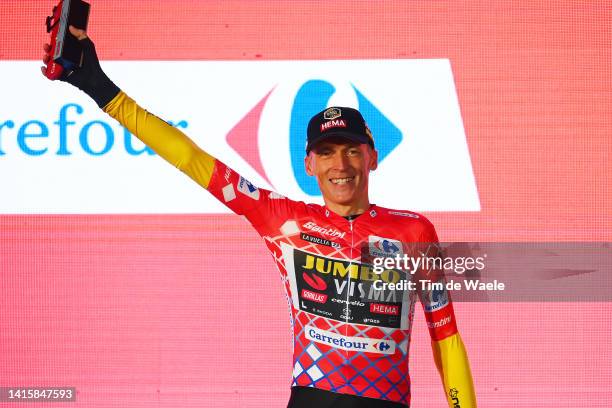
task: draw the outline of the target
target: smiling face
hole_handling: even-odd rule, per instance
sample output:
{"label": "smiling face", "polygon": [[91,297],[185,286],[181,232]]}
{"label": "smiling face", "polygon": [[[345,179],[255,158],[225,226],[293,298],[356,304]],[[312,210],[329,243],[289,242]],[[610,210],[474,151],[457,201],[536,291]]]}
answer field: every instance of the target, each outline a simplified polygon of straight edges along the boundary
{"label": "smiling face", "polygon": [[368,145],[348,141],[342,138],[330,138],[315,145],[305,159],[306,173],[316,177],[326,205],[333,211],[340,215],[349,215],[364,212],[369,207],[368,186],[369,172],[377,168],[377,152]]}

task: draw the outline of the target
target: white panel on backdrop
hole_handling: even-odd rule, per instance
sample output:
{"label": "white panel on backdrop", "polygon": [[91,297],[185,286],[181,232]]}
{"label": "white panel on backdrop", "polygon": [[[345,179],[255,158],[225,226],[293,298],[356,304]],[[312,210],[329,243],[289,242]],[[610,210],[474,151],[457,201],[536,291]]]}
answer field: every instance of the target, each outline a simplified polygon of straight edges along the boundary
{"label": "white panel on backdrop", "polygon": [[[303,150],[290,152],[290,140],[298,140],[301,150],[305,143],[305,128],[296,132],[295,123],[303,123],[305,118],[295,118],[301,112],[297,98],[316,99],[315,104],[352,106],[374,112],[381,118],[379,129],[393,129],[395,139],[385,147],[385,134],[374,133],[376,144],[387,151],[378,169],[372,174],[370,191],[371,201],[383,206],[420,211],[479,211],[480,205],[449,60],[424,60],[267,61],[245,62],[205,61],[156,61],[104,62],[103,67],[114,81],[145,108],[179,127],[200,146],[233,167],[257,185],[275,190],[294,199],[321,203],[321,198],[304,187],[305,179],[294,169],[303,159]],[[47,81],[38,71],[39,61],[1,61],[1,76],[12,80],[3,84],[0,114],[0,213],[215,213],[229,211],[180,172],[163,163],[83,94],[69,85]],[[314,93],[304,87],[309,84],[331,90],[330,96],[321,99],[324,92],[316,88]],[[246,126],[247,132],[232,134],[236,126]]]}

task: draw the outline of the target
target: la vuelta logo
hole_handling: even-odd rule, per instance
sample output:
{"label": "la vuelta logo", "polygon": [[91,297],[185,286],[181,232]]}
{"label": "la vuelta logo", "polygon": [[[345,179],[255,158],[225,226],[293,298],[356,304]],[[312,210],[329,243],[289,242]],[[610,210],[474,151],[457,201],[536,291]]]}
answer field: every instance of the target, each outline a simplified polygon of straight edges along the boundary
{"label": "la vuelta logo", "polygon": [[[291,106],[289,129],[289,150],[291,166],[295,180],[303,193],[312,196],[319,196],[320,192],[315,179],[306,174],[304,166],[306,128],[311,117],[328,107],[331,98],[336,93],[336,87],[329,81],[312,79],[304,82],[298,90]],[[258,129],[262,113],[268,99],[275,90],[270,90],[254,107],[227,135],[227,143],[250,164],[259,174],[265,180],[274,187],[264,167],[259,149],[253,149],[253,130]],[[379,157],[379,164],[402,142],[402,133],[355,85],[350,84],[354,97],[358,102],[358,108],[366,120],[375,138],[375,142]],[[381,135],[381,139],[376,139],[376,135]],[[255,144],[260,145],[258,139]]]}

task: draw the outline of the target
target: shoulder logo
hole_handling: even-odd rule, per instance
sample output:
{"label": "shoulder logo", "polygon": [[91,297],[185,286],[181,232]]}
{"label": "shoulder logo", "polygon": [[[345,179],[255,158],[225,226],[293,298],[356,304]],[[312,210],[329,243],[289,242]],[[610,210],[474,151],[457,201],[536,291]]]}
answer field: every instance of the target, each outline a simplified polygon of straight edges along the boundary
{"label": "shoulder logo", "polygon": [[393,211],[389,211],[388,213],[394,215],[406,217],[415,218],[417,219],[420,218],[417,214],[412,213],[408,212]]}
{"label": "shoulder logo", "polygon": [[259,189],[247,180],[241,176],[238,183],[238,191],[248,196],[253,199],[258,200],[259,200],[260,194]]}
{"label": "shoulder logo", "polygon": [[[441,290],[438,285],[436,288],[426,291],[424,295],[425,299],[424,300],[428,303],[424,305],[425,312],[434,312],[444,308],[449,304],[448,292],[444,289],[444,285]],[[440,281],[441,286],[446,283],[444,281]]]}

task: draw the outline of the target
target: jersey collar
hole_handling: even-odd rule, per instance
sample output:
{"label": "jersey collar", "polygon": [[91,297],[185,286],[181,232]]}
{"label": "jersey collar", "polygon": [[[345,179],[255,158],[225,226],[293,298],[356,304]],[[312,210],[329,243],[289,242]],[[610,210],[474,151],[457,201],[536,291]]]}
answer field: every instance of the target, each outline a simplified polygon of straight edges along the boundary
{"label": "jersey collar", "polygon": [[358,217],[350,221],[343,217],[335,213],[325,206],[323,206],[323,212],[325,217],[336,222],[354,223],[361,219],[370,219],[374,218],[378,216],[380,211],[378,207],[374,204],[370,204],[369,209]]}

